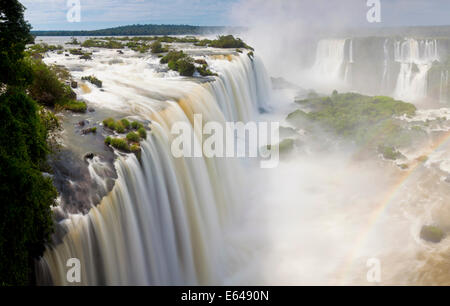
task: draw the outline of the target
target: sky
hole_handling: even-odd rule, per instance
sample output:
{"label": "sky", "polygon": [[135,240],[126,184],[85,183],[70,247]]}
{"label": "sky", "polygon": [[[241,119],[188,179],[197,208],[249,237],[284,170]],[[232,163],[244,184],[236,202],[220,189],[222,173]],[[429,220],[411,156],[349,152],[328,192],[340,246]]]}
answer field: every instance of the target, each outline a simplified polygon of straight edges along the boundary
{"label": "sky", "polygon": [[[24,16],[31,24],[34,30],[91,30],[131,24],[177,24],[227,26],[246,26],[247,20],[257,20],[261,18],[267,18],[263,21],[270,23],[270,11],[260,15],[261,8],[269,8],[290,19],[301,18],[316,23],[326,19],[332,19],[337,24],[344,24],[352,26],[395,26],[418,25],[449,25],[450,0],[379,0],[381,4],[381,24],[369,24],[366,19],[366,13],[370,8],[366,5],[367,0],[21,0],[27,9]],[[70,2],[80,2],[80,22],[68,22],[67,17]]]}

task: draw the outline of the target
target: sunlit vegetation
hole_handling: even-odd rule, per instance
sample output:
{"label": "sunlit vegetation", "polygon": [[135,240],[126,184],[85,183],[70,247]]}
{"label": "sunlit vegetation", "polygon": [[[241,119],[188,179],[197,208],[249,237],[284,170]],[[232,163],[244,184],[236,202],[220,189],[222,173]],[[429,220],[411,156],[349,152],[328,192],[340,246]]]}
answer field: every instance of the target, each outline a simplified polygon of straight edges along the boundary
{"label": "sunlit vegetation", "polygon": [[205,76],[217,76],[217,74],[212,72],[208,67],[207,65],[201,65],[203,66],[196,67],[196,68],[200,75]]}
{"label": "sunlit vegetation", "polygon": [[[126,138],[113,137],[109,136],[105,138],[105,144],[125,153],[136,153],[136,154],[140,153],[140,149],[139,140],[135,141],[135,140],[128,139],[128,135],[132,135],[129,133]],[[139,137],[135,132],[134,134],[139,138]]]}
{"label": "sunlit vegetation", "polygon": [[336,93],[329,97],[313,97],[303,100],[297,101],[306,111],[298,110],[288,115],[287,121],[297,127],[312,131],[320,130],[337,135],[355,142],[359,144],[371,146],[378,150],[386,159],[396,159],[401,157],[399,152],[395,148],[409,144],[414,135],[422,132],[411,129],[404,128],[396,117],[401,116],[414,116],[416,109],[414,105],[382,96],[371,97],[353,93],[340,94]]}
{"label": "sunlit vegetation", "polygon": [[92,75],[90,76],[83,76],[81,79],[85,81],[87,81],[100,88],[102,87],[102,81],[96,78],[96,77]]}
{"label": "sunlit vegetation", "polygon": [[108,40],[92,39],[88,39],[82,43],[81,46],[86,48],[95,47],[101,48],[116,49],[120,49],[124,48],[124,45],[120,42],[116,40]]}
{"label": "sunlit vegetation", "polygon": [[224,36],[219,36],[216,40],[212,40],[209,44],[210,47],[221,48],[243,48],[253,50],[253,48],[249,46],[239,38],[236,38],[232,35],[222,35]]}
{"label": "sunlit vegetation", "polygon": [[[140,130],[146,131],[142,123],[138,122],[139,121],[134,121],[130,123],[128,119],[115,120],[110,117],[103,120],[103,126],[111,130],[116,132],[121,133],[127,132],[132,130],[136,131],[140,134]],[[141,137],[144,138],[146,137]]]}
{"label": "sunlit vegetation", "polygon": [[74,112],[85,113],[87,109],[87,106],[85,102],[84,101],[70,100],[70,101],[63,105],[63,108]]}
{"label": "sunlit vegetation", "polygon": [[212,41],[208,39],[204,39],[199,41],[193,44],[196,46],[207,47],[211,42]]}
{"label": "sunlit vegetation", "polygon": [[84,59],[88,60],[92,59],[92,53],[83,51],[83,49],[79,48],[77,49],[70,49],[68,50],[70,54],[75,55],[81,56],[80,57],[80,59]]}
{"label": "sunlit vegetation", "polygon": [[84,55],[80,56],[80,59],[88,60],[92,60],[92,56],[88,54],[83,54]]}
{"label": "sunlit vegetation", "polygon": [[64,48],[62,46],[58,45],[57,46],[53,45],[49,45],[45,43],[42,43],[38,44],[34,44],[28,47],[26,51],[26,54],[31,56],[34,57],[37,55],[42,55],[46,53],[46,52],[55,51],[62,51]]}
{"label": "sunlit vegetation", "polygon": [[135,142],[139,142],[140,140],[140,135],[135,132],[129,132],[126,136],[126,138],[130,141]]}
{"label": "sunlit vegetation", "polygon": [[168,62],[169,69],[174,70],[179,72],[181,76],[192,76],[195,71],[195,65],[193,64],[194,60],[182,51],[171,51],[159,61],[164,64]]}
{"label": "sunlit vegetation", "polygon": [[168,52],[168,48],[164,47],[160,41],[155,41],[150,45],[151,51],[152,53],[157,54],[161,53]]}
{"label": "sunlit vegetation", "polygon": [[138,130],[139,137],[143,139],[146,139],[147,138],[147,134],[146,130],[142,127],[141,126]]}
{"label": "sunlit vegetation", "polygon": [[148,52],[148,51],[150,48],[150,46],[145,43],[135,42],[137,41],[129,41],[131,42],[127,42],[126,45],[127,47],[134,51],[142,53]]}
{"label": "sunlit vegetation", "polygon": [[143,128],[143,127],[142,123],[141,123],[137,121],[133,121],[131,124],[132,128],[136,130],[141,129],[139,128]]}
{"label": "sunlit vegetation", "polygon": [[68,73],[64,68],[57,66],[48,66],[41,61],[40,60],[28,59],[27,62],[31,70],[33,77],[32,83],[28,86],[28,90],[31,97],[40,104],[57,109],[67,109],[76,112],[85,112],[87,108],[86,103],[81,101],[76,100],[76,95],[69,85],[62,83],[60,79],[68,79]]}
{"label": "sunlit vegetation", "polygon": [[109,136],[105,138],[105,144],[125,153],[134,153],[140,158],[140,142],[147,138],[147,131],[144,127],[142,123],[135,121],[131,122],[126,119],[116,120],[112,118],[106,118],[103,122],[103,126],[111,131],[115,131],[120,134],[125,134],[126,132],[126,137],[113,137]]}
{"label": "sunlit vegetation", "polygon": [[[195,60],[182,51],[170,51],[168,54],[161,58],[160,62],[163,64],[168,64],[169,69],[179,72],[181,76],[193,76],[194,72],[197,70],[201,76],[217,76],[217,74],[212,72],[209,68],[205,60],[199,59]],[[197,66],[194,64],[199,64]]]}

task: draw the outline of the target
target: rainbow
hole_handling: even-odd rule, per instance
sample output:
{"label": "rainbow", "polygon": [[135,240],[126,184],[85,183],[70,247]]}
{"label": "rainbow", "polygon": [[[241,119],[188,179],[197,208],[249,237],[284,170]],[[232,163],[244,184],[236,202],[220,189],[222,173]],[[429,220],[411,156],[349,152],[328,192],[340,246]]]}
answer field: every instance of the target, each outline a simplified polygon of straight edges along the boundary
{"label": "rainbow", "polygon": [[[426,160],[417,160],[406,170],[405,170],[394,185],[387,193],[383,199],[376,207],[369,217],[365,228],[357,237],[354,246],[347,257],[342,268],[338,274],[338,280],[340,284],[344,283],[346,275],[357,253],[367,240],[367,238],[375,226],[379,218],[381,217],[388,207],[392,200],[401,188],[407,184],[408,180],[415,172]],[[429,147],[423,155],[427,157],[447,143],[450,138],[450,130],[441,135],[435,143]]]}

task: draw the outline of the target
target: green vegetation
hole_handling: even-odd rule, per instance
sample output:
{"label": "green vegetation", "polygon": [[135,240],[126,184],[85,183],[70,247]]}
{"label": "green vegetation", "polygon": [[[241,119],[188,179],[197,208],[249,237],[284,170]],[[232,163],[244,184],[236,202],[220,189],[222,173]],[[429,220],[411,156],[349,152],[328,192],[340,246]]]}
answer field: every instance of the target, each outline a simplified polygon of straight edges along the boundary
{"label": "green vegetation", "polygon": [[138,154],[140,153],[139,137],[136,133],[138,140],[132,140],[128,139],[128,135],[127,134],[127,138],[113,138],[109,136],[105,139],[105,144],[123,152],[128,153],[133,153]]}
{"label": "green vegetation", "polygon": [[81,113],[85,113],[87,109],[87,105],[85,102],[81,101],[73,100],[69,100],[69,102],[65,103],[63,106],[63,108],[71,111]]}
{"label": "green vegetation", "polygon": [[[104,127],[117,132],[119,133],[123,133],[132,129],[136,131],[141,135],[141,133],[146,133],[146,131],[142,124],[134,120],[131,124],[126,118],[117,121],[110,117],[105,119],[104,118],[103,123]],[[145,137],[140,136],[144,139]],[[140,131],[142,130],[143,132]]]}
{"label": "green vegetation", "polygon": [[97,127],[92,127],[90,128],[84,129],[82,132],[82,134],[88,134],[92,133],[96,134],[97,130]]}
{"label": "green vegetation", "polygon": [[399,156],[394,148],[400,146],[409,144],[413,135],[420,132],[403,128],[399,122],[395,117],[404,115],[411,116],[415,114],[416,109],[414,105],[382,96],[371,97],[353,93],[339,94],[336,92],[330,97],[312,97],[305,100],[295,101],[304,108],[309,110],[309,114],[300,109],[288,115],[287,120],[295,126],[309,130],[313,130],[319,127],[324,130],[353,141],[361,145],[368,145],[377,148],[381,146],[381,152],[386,158],[394,159]]}
{"label": "green vegetation", "polygon": [[161,42],[159,41],[155,41],[150,45],[151,51],[152,53],[156,54],[161,53],[168,52],[168,49],[162,46]]}
{"label": "green vegetation", "polygon": [[126,136],[127,140],[134,142],[139,142],[140,140],[140,135],[135,132],[129,132]]}
{"label": "green vegetation", "polygon": [[63,47],[59,45],[57,46],[53,45],[49,45],[45,43],[41,43],[39,44],[35,44],[28,47],[26,53],[28,55],[34,57],[37,55],[42,55],[47,52],[52,51],[61,51],[64,49]]}
{"label": "green vegetation", "polygon": [[110,145],[119,150],[121,150],[125,152],[129,152],[130,150],[130,148],[126,140],[121,138],[113,138],[111,139],[111,143]]}
{"label": "green vegetation", "polygon": [[32,34],[39,36],[113,36],[136,35],[190,35],[203,34],[222,33],[232,31],[239,31],[244,28],[230,27],[204,26],[176,25],[154,25],[150,24],[148,25],[131,25],[99,30],[87,31],[33,31]]}
{"label": "green vegetation", "polygon": [[30,68],[33,79],[27,88],[31,97],[40,104],[58,109],[66,109],[78,112],[85,112],[87,108],[86,103],[76,100],[76,95],[69,85],[62,83],[59,79],[68,79],[70,75],[68,71],[58,66],[46,66],[41,60],[28,58],[26,62]]}
{"label": "green vegetation", "polygon": [[[160,62],[163,64],[168,64],[169,69],[179,72],[181,76],[193,76],[196,69],[200,75],[205,76],[217,76],[217,74],[210,71],[208,68],[207,61],[200,59],[195,60],[191,57],[186,54],[182,51],[170,51],[168,54],[161,58]],[[202,65],[196,67],[194,63]]]}
{"label": "green vegetation", "polygon": [[119,133],[124,133],[126,129],[122,122],[121,121],[117,121],[116,123],[115,121],[115,127],[114,125],[115,131],[117,131]]}
{"label": "green vegetation", "polygon": [[253,48],[249,46],[239,38],[236,38],[232,35],[223,35],[218,37],[216,40],[211,41],[209,44],[210,47],[221,48],[242,48],[249,49],[253,51]]}
{"label": "green vegetation", "polygon": [[30,26],[23,18],[24,7],[16,0],[0,3],[0,52],[1,56],[0,65],[0,123],[2,132],[0,138],[0,209],[0,285],[29,285],[33,283],[34,265],[34,260],[42,256],[43,252],[53,230],[52,212],[51,208],[55,203],[57,194],[50,177],[42,175],[42,170],[47,169],[46,160],[49,149],[46,141],[47,137],[47,125],[53,125],[54,118],[48,119],[53,116],[40,111],[36,102],[27,94],[27,90],[33,80],[34,76],[30,65],[24,58],[25,46],[33,40],[29,33]]}
{"label": "green vegetation", "polygon": [[134,51],[138,52],[143,53],[147,52],[150,48],[150,46],[144,43],[140,43],[135,41],[131,41],[127,43],[126,46]]}
{"label": "green vegetation", "polygon": [[212,41],[208,39],[204,39],[199,41],[193,44],[196,46],[207,47]]}
{"label": "green vegetation", "polygon": [[136,121],[134,121],[131,123],[131,127],[136,130],[141,129],[139,128],[143,128],[143,126],[140,122]]}
{"label": "green vegetation", "polygon": [[168,63],[169,69],[174,70],[179,72],[181,76],[192,76],[195,71],[195,65],[193,64],[194,60],[182,51],[171,51],[159,61],[163,64]]}
{"label": "green vegetation", "polygon": [[146,130],[142,127],[141,126],[138,130],[139,135],[142,139],[146,139],[147,135]]}
{"label": "green vegetation", "polygon": [[116,49],[120,49],[124,48],[124,46],[121,42],[114,40],[103,40],[96,38],[94,39],[89,39],[85,41],[81,44],[81,46],[87,48],[96,47],[101,48]]}
{"label": "green vegetation", "polygon": [[438,227],[436,226],[423,226],[420,232],[420,238],[427,241],[437,243],[441,241],[445,236],[444,232]]}
{"label": "green vegetation", "polygon": [[213,71],[209,70],[207,65],[203,65],[199,67],[196,67],[196,68],[200,75],[205,76],[217,76],[217,74],[212,72]]}
{"label": "green vegetation", "polygon": [[82,50],[81,48],[77,49],[69,49],[69,53],[73,55],[83,55],[85,54]]}
{"label": "green vegetation", "polygon": [[179,72],[181,76],[191,76],[194,74],[195,70],[195,66],[190,58],[186,57],[175,62],[169,62],[169,68],[170,68]]}
{"label": "green vegetation", "polygon": [[[279,152],[282,154],[286,154],[291,152],[294,148],[294,139],[289,138],[285,138],[287,139],[284,139],[277,144],[273,145],[274,147],[278,147]],[[267,145],[267,150],[271,150],[272,149],[272,145]]]}
{"label": "green vegetation", "polygon": [[81,79],[85,81],[87,81],[91,83],[100,88],[102,87],[102,81],[96,78],[96,77],[92,75],[90,76],[83,76]]}
{"label": "green vegetation", "polygon": [[386,159],[391,160],[396,160],[401,158],[404,157],[403,155],[394,148],[389,146],[380,145],[378,148],[378,152]]}
{"label": "green vegetation", "polygon": [[124,118],[125,119],[123,119],[120,121],[124,127],[125,129],[129,129],[131,125],[129,121],[128,120]]}
{"label": "green vegetation", "polygon": [[162,58],[161,58],[160,62],[163,64],[167,64],[170,62],[175,62],[180,59],[187,57],[187,53],[186,55],[183,51],[170,51],[169,53]]}
{"label": "green vegetation", "polygon": [[115,120],[112,118],[107,118],[103,120],[103,125],[108,128],[114,130],[115,130]]}
{"label": "green vegetation", "polygon": [[134,121],[130,123],[127,119],[123,119],[116,121],[112,118],[106,118],[103,122],[104,127],[108,128],[115,131],[119,133],[123,133],[128,132],[125,138],[115,138],[108,136],[105,140],[105,144],[113,147],[121,151],[128,153],[135,153],[140,159],[140,146],[139,144],[141,140],[146,139],[147,135],[147,131],[140,122]]}
{"label": "green vegetation", "polygon": [[91,55],[87,54],[82,54],[84,55],[80,56],[80,59],[88,60],[92,60],[92,59]]}

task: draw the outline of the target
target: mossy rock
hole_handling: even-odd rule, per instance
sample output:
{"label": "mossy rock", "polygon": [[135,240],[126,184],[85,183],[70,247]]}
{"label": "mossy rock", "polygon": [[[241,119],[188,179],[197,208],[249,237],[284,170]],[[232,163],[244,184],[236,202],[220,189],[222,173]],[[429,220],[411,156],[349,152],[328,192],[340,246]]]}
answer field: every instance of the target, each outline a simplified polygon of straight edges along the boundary
{"label": "mossy rock", "polygon": [[[282,154],[286,154],[291,152],[294,148],[294,139],[288,138],[281,141],[276,145],[274,146],[278,147],[279,153]],[[273,149],[272,148],[272,145],[267,145],[266,149],[269,150]]]}
{"label": "mossy rock", "polygon": [[378,152],[383,155],[384,158],[390,160],[395,160],[400,159],[405,157],[398,151],[394,148],[393,147],[380,145],[378,148]]}
{"label": "mossy rock", "polygon": [[445,235],[443,231],[439,227],[435,226],[423,226],[420,233],[420,238],[426,241],[437,243],[441,241],[444,237]]}

